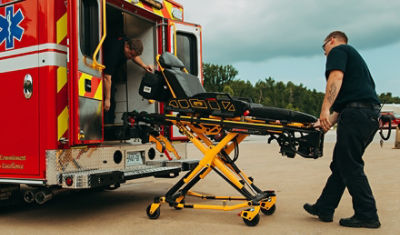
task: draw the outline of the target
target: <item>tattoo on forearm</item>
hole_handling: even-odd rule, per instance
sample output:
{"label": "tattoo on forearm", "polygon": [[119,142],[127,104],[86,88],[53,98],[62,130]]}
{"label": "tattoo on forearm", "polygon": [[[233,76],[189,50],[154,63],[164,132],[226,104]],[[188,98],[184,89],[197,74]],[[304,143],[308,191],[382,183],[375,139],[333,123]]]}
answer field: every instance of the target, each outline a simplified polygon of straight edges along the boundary
{"label": "tattoo on forearm", "polygon": [[332,84],[329,90],[328,91],[327,98],[330,103],[333,104],[336,98],[337,89],[335,85],[336,84]]}

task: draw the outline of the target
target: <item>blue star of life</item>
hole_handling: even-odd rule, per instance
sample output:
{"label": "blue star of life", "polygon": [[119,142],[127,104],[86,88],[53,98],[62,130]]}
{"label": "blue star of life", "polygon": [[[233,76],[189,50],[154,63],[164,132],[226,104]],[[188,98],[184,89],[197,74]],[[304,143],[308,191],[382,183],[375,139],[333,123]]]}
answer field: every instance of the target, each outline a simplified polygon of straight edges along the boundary
{"label": "blue star of life", "polygon": [[10,5],[12,6],[7,6],[5,9],[5,16],[4,16],[0,14],[0,44],[1,46],[5,40],[5,44],[6,50],[13,49],[14,47],[14,41],[16,38],[19,42],[21,40],[24,33],[24,29],[18,25],[23,21],[24,17],[24,16],[20,8],[15,14],[14,9],[14,5]]}

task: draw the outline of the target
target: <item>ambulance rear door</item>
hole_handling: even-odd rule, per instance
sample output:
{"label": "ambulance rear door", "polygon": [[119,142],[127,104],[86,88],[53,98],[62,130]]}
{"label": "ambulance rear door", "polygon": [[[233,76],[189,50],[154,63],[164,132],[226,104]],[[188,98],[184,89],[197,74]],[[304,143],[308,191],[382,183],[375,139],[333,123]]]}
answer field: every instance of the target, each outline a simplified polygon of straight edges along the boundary
{"label": "ambulance rear door", "polygon": [[[174,21],[170,22],[171,40],[171,48],[170,52],[176,55],[184,64],[189,73],[193,75],[198,77],[202,84],[203,82],[202,59],[202,35],[201,26],[199,25],[183,22]],[[186,137],[179,133],[179,129],[174,126],[170,127],[170,138],[173,140],[186,140]]]}
{"label": "ambulance rear door", "polygon": [[102,71],[97,63],[101,64],[101,49],[94,60],[93,56],[103,34],[103,5],[105,0],[69,0],[68,5],[69,70],[69,93],[70,97],[69,102],[70,118],[69,122],[70,126],[70,145],[81,145],[101,143],[103,140],[103,90]]}

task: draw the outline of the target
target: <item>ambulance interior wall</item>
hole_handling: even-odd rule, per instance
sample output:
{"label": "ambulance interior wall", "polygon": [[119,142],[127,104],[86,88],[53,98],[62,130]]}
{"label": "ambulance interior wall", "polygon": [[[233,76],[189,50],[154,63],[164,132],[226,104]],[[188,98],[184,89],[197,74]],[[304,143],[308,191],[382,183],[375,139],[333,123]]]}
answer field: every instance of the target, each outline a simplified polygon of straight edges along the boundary
{"label": "ambulance interior wall", "polygon": [[[156,103],[151,104],[148,100],[143,99],[138,93],[141,80],[145,74],[145,70],[132,61],[128,61],[127,64],[126,81],[115,85],[117,90],[115,98],[116,102],[116,113],[115,124],[122,124],[121,118],[123,113],[127,111],[145,111],[151,113],[157,112],[158,108]],[[155,66],[156,62],[156,30],[155,22],[151,22],[128,13],[123,13],[123,33],[129,38],[133,38],[140,39],[143,43],[144,49],[141,58],[145,64],[151,65]]]}

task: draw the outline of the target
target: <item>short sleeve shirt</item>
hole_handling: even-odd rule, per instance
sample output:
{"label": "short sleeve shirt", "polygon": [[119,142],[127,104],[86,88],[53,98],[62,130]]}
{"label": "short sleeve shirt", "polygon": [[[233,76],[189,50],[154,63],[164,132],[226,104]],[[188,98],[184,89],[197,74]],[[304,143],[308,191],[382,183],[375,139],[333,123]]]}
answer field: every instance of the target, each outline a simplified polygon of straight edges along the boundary
{"label": "short sleeve shirt", "polygon": [[375,90],[375,84],[369,70],[367,65],[359,53],[350,45],[340,45],[333,48],[328,55],[326,63],[326,70],[325,75],[327,80],[331,71],[338,70],[342,71],[344,74],[342,85],[337,97],[332,107],[333,111],[340,112],[345,106],[345,105],[351,102],[360,102],[376,104],[380,103]]}

